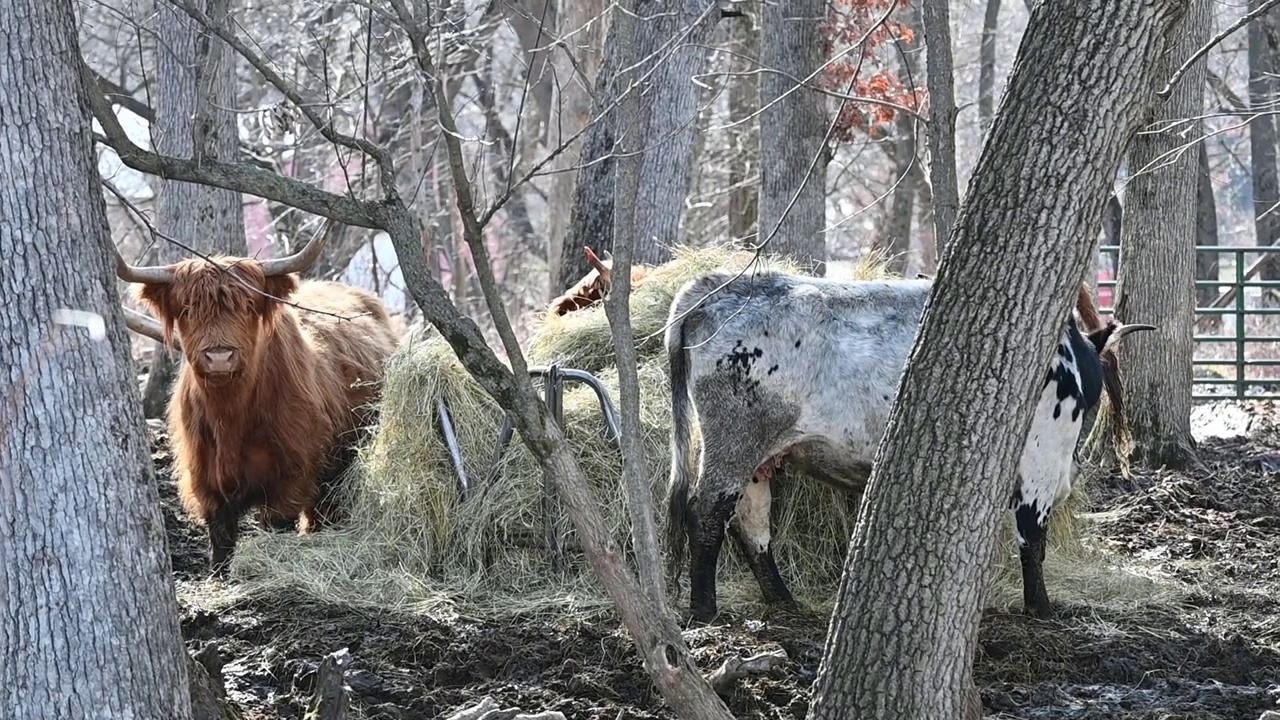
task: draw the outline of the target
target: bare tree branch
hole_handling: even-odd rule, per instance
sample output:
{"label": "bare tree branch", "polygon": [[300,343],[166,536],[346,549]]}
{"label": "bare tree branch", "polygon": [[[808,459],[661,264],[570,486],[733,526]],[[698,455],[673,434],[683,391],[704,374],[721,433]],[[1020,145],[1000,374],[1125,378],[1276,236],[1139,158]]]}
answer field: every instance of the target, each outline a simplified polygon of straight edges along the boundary
{"label": "bare tree branch", "polygon": [[321,118],[312,105],[324,104],[303,98],[299,90],[279,76],[264,59],[254,52],[232,33],[211,20],[188,0],[168,0],[173,4],[220,38],[247,60],[268,82],[286,96],[289,100],[328,141],[365,153],[373,159],[379,168],[384,194],[393,191],[395,186],[390,156],[385,149],[369,141],[341,133],[334,129],[332,122]]}
{"label": "bare tree branch", "polygon": [[426,29],[411,13],[403,0],[390,0],[410,41],[417,62],[426,82],[433,93],[448,155],[458,209],[462,220],[465,240],[468,244],[486,303],[515,375],[526,378],[529,370],[507,314],[490,264],[471,184],[466,172],[459,132],[451,110],[443,78],[436,68],[426,41]]}
{"label": "bare tree branch", "polygon": [[125,165],[135,170],[168,179],[207,184],[230,190],[249,193],[347,224],[380,229],[385,211],[385,205],[327,192],[305,183],[250,164],[228,163],[207,159],[200,162],[169,157],[145,150],[133,143],[122,128],[107,99],[102,93],[91,70],[81,62],[84,87],[94,116],[102,126],[106,144],[114,150]]}
{"label": "bare tree branch", "polygon": [[1257,7],[1239,18],[1189,57],[1173,74],[1164,87],[1155,94],[1161,99],[1167,99],[1172,92],[1174,86],[1178,81],[1194,64],[1214,47],[1238,30],[1265,13],[1279,2],[1280,0],[1266,0]]}

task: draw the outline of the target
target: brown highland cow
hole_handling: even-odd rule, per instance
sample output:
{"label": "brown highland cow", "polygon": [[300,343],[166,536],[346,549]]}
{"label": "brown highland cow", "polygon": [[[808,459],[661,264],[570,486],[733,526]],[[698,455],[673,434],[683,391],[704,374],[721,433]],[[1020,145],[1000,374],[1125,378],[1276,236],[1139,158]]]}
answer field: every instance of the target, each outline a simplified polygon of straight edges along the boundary
{"label": "brown highland cow", "polygon": [[[583,247],[584,251],[593,269],[573,286],[549,303],[548,315],[558,316],[590,307],[602,301],[611,288],[612,258],[607,255],[603,261],[588,247]],[[631,269],[632,287],[644,281],[652,268],[641,265],[633,265]]]}
{"label": "brown highland cow", "polygon": [[182,349],[185,358],[168,407],[168,421],[180,498],[187,513],[203,521],[209,532],[211,570],[225,577],[238,535],[239,520],[247,510],[258,506],[261,525],[280,529],[296,523],[304,534],[337,517],[332,495],[334,482],[354,457],[357,442],[375,416],[384,363],[397,343],[386,308],[376,296],[362,289],[331,281],[300,281],[295,273],[311,265],[324,247],[323,232],[293,256],[263,261],[231,257],[183,260],[166,266],[132,267],[117,255],[117,273],[121,279],[140,284],[135,294],[159,318],[159,324],[135,312],[127,317],[129,328]]}

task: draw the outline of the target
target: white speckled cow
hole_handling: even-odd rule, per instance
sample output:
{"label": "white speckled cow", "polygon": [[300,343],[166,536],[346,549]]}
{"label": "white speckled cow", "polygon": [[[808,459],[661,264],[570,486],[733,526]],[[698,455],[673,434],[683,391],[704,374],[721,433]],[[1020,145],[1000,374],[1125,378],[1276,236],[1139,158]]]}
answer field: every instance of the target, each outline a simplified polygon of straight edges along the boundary
{"label": "white speckled cow", "polygon": [[[858,493],[865,486],[931,286],[932,280],[841,281],[768,271],[736,278],[729,272],[714,272],[686,284],[673,300],[666,339],[672,388],[672,468],[669,486],[667,527],[672,583],[678,583],[686,542],[690,556],[690,604],[693,618],[706,621],[717,613],[715,572],[726,529],[731,531],[751,566],[767,603],[793,600],[771,553],[769,470],[781,455],[822,481]],[[1041,574],[1050,511],[1069,494],[1077,465],[1075,451],[1085,413],[1098,402],[1105,385],[1118,421],[1114,426],[1126,432],[1113,344],[1127,333],[1154,327],[1100,321],[1087,285],[1081,285],[1076,310],[1067,320],[1028,434],[1010,507],[1016,517],[1026,610],[1043,618],[1054,615]],[[699,475],[690,485],[690,402],[702,429]]]}

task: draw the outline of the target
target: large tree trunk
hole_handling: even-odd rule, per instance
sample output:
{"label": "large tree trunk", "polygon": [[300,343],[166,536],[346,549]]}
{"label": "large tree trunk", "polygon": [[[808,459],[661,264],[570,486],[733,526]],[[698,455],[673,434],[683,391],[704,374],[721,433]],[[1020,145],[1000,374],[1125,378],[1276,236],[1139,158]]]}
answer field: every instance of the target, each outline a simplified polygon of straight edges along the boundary
{"label": "large tree trunk", "polygon": [[[1147,467],[1182,466],[1191,458],[1195,448],[1190,428],[1195,290],[1195,251],[1197,216],[1198,163],[1195,155],[1177,152],[1185,143],[1199,140],[1200,122],[1184,120],[1202,115],[1206,65],[1202,57],[1179,81],[1172,94],[1147,117],[1152,130],[1135,136],[1129,155],[1129,167],[1136,169],[1127,186],[1116,294],[1116,318],[1126,323],[1153,323],[1160,331],[1129,339],[1118,350],[1125,377],[1127,406],[1135,445],[1132,460]],[[1156,80],[1162,87],[1175,68],[1207,41],[1211,18],[1209,0],[1191,0],[1189,14],[1170,53],[1166,55]],[[1124,455],[1125,448],[1112,448]]]}
{"label": "large tree trunk", "polygon": [[719,12],[713,0],[680,0],[676,3],[657,0],[638,0],[637,60],[648,70],[658,63],[648,82],[642,81],[641,123],[644,153],[640,174],[635,217],[635,259],[638,264],[656,265],[671,259],[670,247],[678,242],[681,219],[689,192],[698,106],[699,88],[694,77],[703,71]]}
{"label": "large tree trunk", "polygon": [[616,29],[611,23],[604,45],[604,55],[596,80],[590,114],[592,121],[581,141],[582,146],[570,210],[569,225],[566,239],[560,248],[558,274],[553,280],[550,295],[555,296],[572,286],[590,271],[591,267],[584,254],[583,247],[591,247],[598,256],[612,249],[615,171],[614,147],[618,94],[616,52],[617,36]]}
{"label": "large tree trunk", "polygon": [[[9,54],[0,66],[0,172],[6,180],[0,188],[0,290],[9,308],[0,318],[0,347],[5,348],[6,392],[0,403],[0,677],[0,704],[7,719],[34,720],[57,716],[184,720],[191,717],[187,674],[165,536],[115,279],[106,213],[95,165],[90,122],[78,73],[79,52],[73,5],[67,0],[12,0],[0,4],[0,28]],[[75,311],[91,312],[87,327],[76,326]]]}
{"label": "large tree trunk", "polygon": [[[558,147],[586,127],[592,115],[591,89],[603,57],[604,25],[607,21],[601,0],[561,0],[559,36],[573,38],[552,55],[551,62],[556,71],[558,99],[553,108],[556,118],[549,130],[546,144],[550,148]],[[573,205],[575,179],[589,176],[585,169],[579,172],[570,171],[583,157],[586,143],[580,135],[551,166],[561,171],[553,179],[548,203],[550,298],[557,295],[565,288],[561,268],[565,251],[575,249],[565,245],[570,234],[571,209]],[[578,257],[584,256],[580,244],[576,249]],[[584,272],[577,274],[573,281],[582,276]]]}
{"label": "large tree trunk", "polygon": [[[157,54],[157,92],[155,142],[158,152],[181,158],[208,158],[231,162],[238,160],[239,141],[235,109],[236,54],[188,15],[165,1],[157,5],[159,44]],[[241,194],[197,184],[162,179],[157,201],[159,231],[183,246],[163,241],[157,246],[158,262],[171,262],[190,256],[190,252],[243,254],[245,247]],[[163,417],[180,360],[157,342],[142,399],[146,417]],[[231,0],[196,0],[197,8],[214,22],[226,25]]]}
{"label": "large tree trunk", "polygon": [[884,225],[880,232],[878,246],[888,253],[889,270],[899,275],[905,275],[911,262],[911,243],[913,219],[915,212],[915,201],[923,175],[916,166],[918,162],[916,148],[916,120],[911,116],[901,112],[895,120],[895,131],[892,141],[895,180],[897,184],[891,195]]}
{"label": "large tree trunk", "polygon": [[[1274,116],[1267,112],[1262,112],[1249,120],[1253,202],[1257,246],[1270,246],[1280,241],[1280,208],[1275,207],[1280,200],[1280,180],[1277,173],[1276,130]],[[1268,108],[1275,98],[1277,85],[1273,74],[1277,71],[1275,51],[1270,41],[1274,11],[1270,11],[1247,25],[1249,78],[1249,100],[1251,109]],[[1261,279],[1273,280],[1280,279],[1280,264],[1272,260],[1264,263],[1260,271]],[[1251,12],[1261,6],[1263,0],[1249,0],[1248,8]],[[1264,292],[1264,303],[1268,302]]]}
{"label": "large tree trunk", "polygon": [[762,16],[760,92],[760,175],[758,239],[767,242],[765,252],[792,258],[824,275],[826,256],[826,181],[830,152],[826,142],[828,126],[824,94],[811,87],[796,89],[796,83],[812,76],[823,62],[820,28],[826,16],[825,0],[789,0],[785,2],[764,1]]}
{"label": "large tree trunk", "polygon": [[[663,65],[641,82],[645,158],[640,177],[636,224],[635,262],[639,264],[660,264],[670,258],[667,246],[675,244],[689,184],[697,92],[693,77],[705,65],[706,47],[718,15],[708,0],[682,0],[677,13],[654,0],[640,0],[636,40],[637,55],[648,69],[659,60]],[[553,296],[573,285],[591,269],[581,248],[588,245],[598,254],[611,248],[616,164],[614,158],[618,114],[615,108],[621,88],[617,84],[616,33],[611,25],[605,44],[605,58],[597,79],[591,114],[598,118],[584,137],[567,241],[561,248],[558,285],[551,288]]]}
{"label": "large tree trunk", "polygon": [[[1186,0],[1081,0],[1075,3],[1038,3],[1032,14],[1005,95],[976,167],[952,240],[945,245],[937,279],[878,452],[850,549],[815,691],[811,718],[876,718],[880,720],[979,717],[981,708],[970,678],[982,604],[990,579],[997,540],[1041,382],[1084,274],[1111,184],[1128,141],[1147,112],[1158,60]],[[970,388],[941,396],[937,388]],[[1121,36],[1106,30],[1125,27]]]}
{"label": "large tree trunk", "polygon": [[[891,149],[890,154],[894,163],[894,177],[897,184],[892,193],[884,225],[879,235],[878,247],[889,253],[889,270],[904,277],[912,263],[912,229],[917,196],[924,181],[924,175],[917,151],[916,117],[905,113],[897,113],[892,143],[885,146]],[[919,52],[906,52],[901,54],[902,77],[917,78]],[[918,5],[914,8],[913,23],[918,27],[922,22]]]}

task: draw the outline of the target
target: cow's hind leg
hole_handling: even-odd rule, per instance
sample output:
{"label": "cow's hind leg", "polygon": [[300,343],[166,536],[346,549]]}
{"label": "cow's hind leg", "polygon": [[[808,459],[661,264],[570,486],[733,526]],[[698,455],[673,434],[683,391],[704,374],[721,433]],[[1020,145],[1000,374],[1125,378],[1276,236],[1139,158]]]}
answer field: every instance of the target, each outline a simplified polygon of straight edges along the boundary
{"label": "cow's hind leg", "polygon": [[1052,507],[1040,512],[1037,502],[1027,503],[1020,492],[1016,492],[1013,499],[1013,506],[1017,528],[1024,593],[1024,611],[1043,619],[1052,619],[1056,614],[1049,600],[1044,582],[1043,571],[1049,517]]}
{"label": "cow's hind leg", "polygon": [[292,531],[296,530],[298,519],[296,516],[292,517],[280,514],[265,506],[260,506],[258,513],[258,521],[259,525],[263,530],[270,531]]}
{"label": "cow's hind leg", "polygon": [[[717,613],[716,571],[726,531],[750,484],[747,480],[754,475],[754,454],[730,443],[719,442],[715,436],[705,438],[698,482],[690,498],[686,514],[690,561],[690,603],[693,620],[710,621]],[[750,512],[748,522],[755,540],[759,540],[759,526]],[[768,506],[766,501],[764,515],[765,533],[768,527]],[[770,554],[766,561],[776,576],[777,571]],[[752,502],[759,503],[760,497],[757,490]],[[741,525],[740,521],[734,520],[735,528]]]}
{"label": "cow's hind leg", "polygon": [[772,484],[772,473],[758,471],[746,488],[742,497],[737,505],[735,517],[730,523],[736,543],[746,559],[760,587],[764,601],[769,604],[795,602],[778,569],[772,550],[771,526]]}
{"label": "cow's hind leg", "polygon": [[725,485],[703,485],[691,496],[686,516],[690,561],[690,608],[692,619],[704,622],[710,621],[717,613],[716,571],[727,525],[741,493],[741,486],[735,483],[731,488]]}

